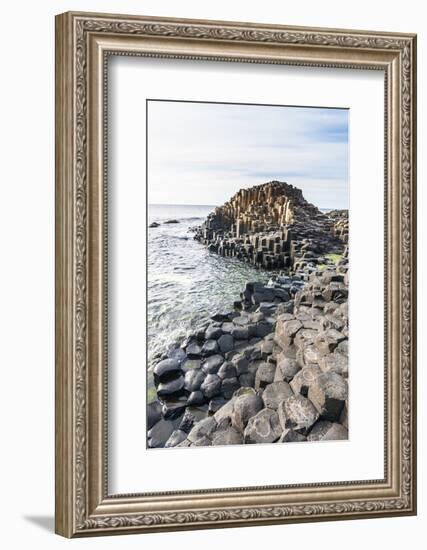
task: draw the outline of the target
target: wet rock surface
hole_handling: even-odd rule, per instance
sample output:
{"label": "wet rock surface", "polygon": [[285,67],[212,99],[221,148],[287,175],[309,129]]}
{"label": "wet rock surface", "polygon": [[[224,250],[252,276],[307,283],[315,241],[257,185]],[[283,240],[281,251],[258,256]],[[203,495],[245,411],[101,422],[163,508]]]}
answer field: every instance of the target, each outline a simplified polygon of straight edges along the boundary
{"label": "wet rock surface", "polygon": [[275,273],[267,283],[247,282],[234,306],[234,310],[213,315],[209,324],[189,335],[185,341],[173,344],[152,370],[157,399],[147,405],[147,443],[150,448],[297,442],[348,439],[348,248],[348,215],[343,211],[327,216],[305,201],[299,190],[280,182],[241,191],[221,208],[217,208],[194,236],[217,253],[238,258],[266,268],[288,270]]}

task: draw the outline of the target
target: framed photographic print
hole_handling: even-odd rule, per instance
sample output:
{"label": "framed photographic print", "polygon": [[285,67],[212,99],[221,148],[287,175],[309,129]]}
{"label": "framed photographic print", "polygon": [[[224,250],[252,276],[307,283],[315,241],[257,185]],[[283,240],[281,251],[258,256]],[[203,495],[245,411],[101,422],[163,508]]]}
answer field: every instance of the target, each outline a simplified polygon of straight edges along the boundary
{"label": "framed photographic print", "polygon": [[306,28],[69,12],[56,19],[56,532],[68,537],[416,514],[415,300],[416,282],[415,187],[416,37],[410,34]]}

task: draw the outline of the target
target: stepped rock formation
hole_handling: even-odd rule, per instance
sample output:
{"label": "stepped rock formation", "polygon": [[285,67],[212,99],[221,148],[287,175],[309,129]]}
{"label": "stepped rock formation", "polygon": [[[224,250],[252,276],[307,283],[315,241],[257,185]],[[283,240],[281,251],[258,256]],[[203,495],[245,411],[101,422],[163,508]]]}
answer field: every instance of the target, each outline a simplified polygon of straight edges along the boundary
{"label": "stepped rock formation", "polygon": [[301,190],[284,182],[273,181],[264,184],[241,190],[222,206],[217,208],[195,232],[195,239],[208,246],[210,251],[215,252],[223,256],[233,256],[265,269],[291,268],[295,270],[303,268],[308,262],[324,264],[323,253],[342,253],[348,232],[348,215],[346,230],[342,224],[345,216],[334,218],[322,213],[319,209],[305,200]]}
{"label": "stepped rock formation", "polygon": [[333,234],[343,242],[348,244],[349,224],[348,210],[334,210],[329,212],[328,213],[328,217],[333,219],[334,222],[332,230]]}

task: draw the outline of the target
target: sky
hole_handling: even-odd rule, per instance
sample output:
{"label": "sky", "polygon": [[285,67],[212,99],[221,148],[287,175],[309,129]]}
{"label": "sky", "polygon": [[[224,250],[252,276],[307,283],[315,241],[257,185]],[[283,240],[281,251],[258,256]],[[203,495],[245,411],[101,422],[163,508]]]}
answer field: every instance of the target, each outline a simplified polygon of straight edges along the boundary
{"label": "sky", "polygon": [[337,109],[161,101],[149,100],[148,105],[148,203],[153,204],[180,204],[221,205],[241,188],[247,188],[273,180],[285,181],[301,189],[306,199],[320,208],[348,208],[349,191],[348,170],[348,109]]}

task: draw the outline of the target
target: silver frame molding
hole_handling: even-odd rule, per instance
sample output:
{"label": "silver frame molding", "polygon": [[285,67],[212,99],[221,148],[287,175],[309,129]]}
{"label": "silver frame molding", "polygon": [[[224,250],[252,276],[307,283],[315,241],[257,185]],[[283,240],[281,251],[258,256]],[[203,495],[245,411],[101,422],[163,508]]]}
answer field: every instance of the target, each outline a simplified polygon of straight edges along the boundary
{"label": "silver frame molding", "polygon": [[[56,533],[67,537],[242,526],[281,523],[408,515],[416,514],[416,172],[416,35],[409,34],[289,27],[230,22],[186,20],[70,12],[56,16],[56,511]],[[384,70],[385,82],[386,252],[386,346],[385,477],[381,480],[272,487],[255,487],[109,496],[107,488],[106,303],[106,74],[109,55],[130,55],[254,63],[294,64],[305,66]]]}

